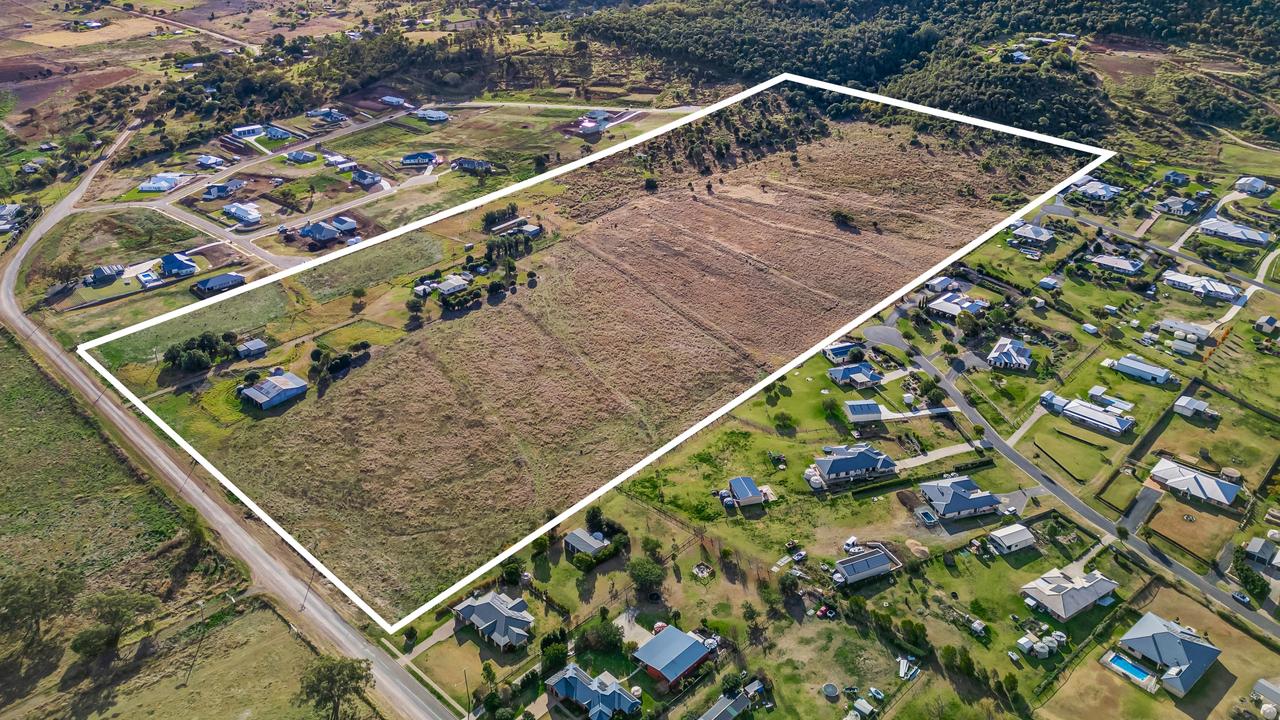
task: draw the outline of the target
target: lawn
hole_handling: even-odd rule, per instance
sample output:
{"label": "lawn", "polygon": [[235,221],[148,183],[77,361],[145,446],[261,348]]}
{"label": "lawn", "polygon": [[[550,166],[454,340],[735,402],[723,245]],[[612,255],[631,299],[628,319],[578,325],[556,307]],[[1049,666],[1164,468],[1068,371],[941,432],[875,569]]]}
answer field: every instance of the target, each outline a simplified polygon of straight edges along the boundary
{"label": "lawn", "polygon": [[1210,403],[1210,408],[1221,415],[1220,420],[1212,421],[1200,417],[1188,418],[1171,412],[1155,430],[1158,434],[1150,448],[1152,452],[1164,451],[1174,455],[1194,458],[1196,463],[1210,470],[1232,467],[1242,472],[1247,487],[1256,490],[1280,454],[1280,424],[1269,419],[1207,389],[1201,389],[1196,396]]}
{"label": "lawn", "polygon": [[[475,691],[482,683],[482,668],[485,663],[491,663],[498,678],[502,679],[512,672],[532,665],[535,659],[526,648],[505,652],[496,649],[480,638],[474,628],[464,627],[455,631],[453,635],[427,649],[413,661],[417,667],[432,678],[456,702],[464,708],[469,707],[468,689]],[[545,616],[539,610],[542,605],[530,597],[526,597],[536,618]],[[537,643],[537,636],[530,642]],[[535,630],[539,627],[535,621]]]}
{"label": "lawn", "polygon": [[1147,524],[1155,531],[1173,540],[1203,561],[1214,561],[1225,544],[1233,536],[1240,521],[1240,517],[1226,513],[1208,503],[1184,502],[1170,493],[1161,498]]}

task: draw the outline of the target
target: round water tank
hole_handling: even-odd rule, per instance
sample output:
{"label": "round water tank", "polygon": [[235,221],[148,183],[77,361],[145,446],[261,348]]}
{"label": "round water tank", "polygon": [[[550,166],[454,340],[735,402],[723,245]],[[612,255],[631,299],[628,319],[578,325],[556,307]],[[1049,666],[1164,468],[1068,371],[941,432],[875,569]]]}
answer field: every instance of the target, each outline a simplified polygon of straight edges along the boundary
{"label": "round water tank", "polygon": [[1276,720],[1279,713],[1276,706],[1268,703],[1261,706],[1260,710],[1262,717],[1266,720]]}
{"label": "round water tank", "polygon": [[660,632],[668,627],[668,624],[663,622],[658,622],[654,624],[653,630],[654,634],[660,633]]}
{"label": "round water tank", "polygon": [[839,696],[839,690],[835,684],[829,683],[823,685],[822,691],[825,696],[829,698],[835,698]]}

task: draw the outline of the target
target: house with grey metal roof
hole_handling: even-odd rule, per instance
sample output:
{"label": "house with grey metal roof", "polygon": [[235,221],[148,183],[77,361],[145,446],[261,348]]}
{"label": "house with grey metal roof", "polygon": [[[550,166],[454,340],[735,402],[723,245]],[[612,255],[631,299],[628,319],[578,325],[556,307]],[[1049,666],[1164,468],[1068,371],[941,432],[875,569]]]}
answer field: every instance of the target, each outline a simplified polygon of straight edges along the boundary
{"label": "house with grey metal roof", "polygon": [[1174,378],[1173,373],[1166,368],[1156,365],[1133,353],[1129,353],[1117,359],[1108,359],[1103,361],[1103,365],[1130,377],[1159,385],[1167,383]]}
{"label": "house with grey metal roof", "polygon": [[1026,223],[1014,230],[1012,234],[1021,244],[1028,244],[1036,246],[1042,246],[1052,240],[1054,236],[1054,232],[1037,225]]}
{"label": "house with grey metal roof", "polygon": [[1165,458],[1160,458],[1152,469],[1149,477],[1170,491],[1189,498],[1225,507],[1232,506],[1242,487],[1223,478],[1181,464]]}
{"label": "house with grey metal roof", "polygon": [[1163,689],[1181,698],[1187,694],[1217,660],[1221,651],[1206,639],[1198,635],[1193,629],[1165,619],[1152,612],[1148,612],[1132,626],[1118,641],[1120,647],[1139,658],[1155,664]]}
{"label": "house with grey metal roof", "polygon": [[763,685],[758,679],[745,686],[737,693],[731,696],[721,695],[712,706],[697,719],[699,720],[732,720],[748,710],[763,691]]}
{"label": "house with grey metal roof", "polygon": [[263,378],[253,385],[244,389],[241,394],[241,398],[250,402],[262,410],[266,410],[278,406],[291,399],[305,394],[309,384],[298,376],[281,368],[275,368],[267,377]]}
{"label": "house with grey metal roof", "polygon": [[1057,619],[1063,622],[1092,607],[1120,586],[1097,570],[1082,574],[1071,573],[1062,569],[1054,568],[1036,579],[1022,586],[1021,591],[1025,597]]}
{"label": "house with grey metal roof", "polygon": [[268,349],[268,344],[264,341],[258,338],[252,338],[236,346],[238,358],[245,359],[264,356]]}
{"label": "house with grey metal roof", "polygon": [[1198,203],[1191,199],[1174,196],[1170,196],[1159,202],[1155,206],[1156,211],[1166,214],[1170,214],[1179,217],[1186,217],[1194,214],[1198,211],[1199,207]]}
{"label": "house with grey metal roof", "polygon": [[944,519],[950,519],[991,513],[996,511],[1000,504],[999,499],[987,491],[982,489],[968,476],[959,476],[921,483],[919,487],[925,499],[933,508],[937,516]]}
{"label": "house with grey metal roof", "polygon": [[985,300],[968,296],[958,292],[947,292],[926,305],[930,312],[939,315],[952,318],[958,317],[961,313],[966,312],[972,315],[979,315],[989,307],[989,303]]}
{"label": "house with grey metal roof", "polygon": [[1202,299],[1207,297],[1233,303],[1243,292],[1240,288],[1212,277],[1187,274],[1171,270],[1162,274],[1162,281],[1170,287],[1188,292]]}
{"label": "house with grey metal roof", "polygon": [[567,534],[564,539],[565,555],[570,558],[579,553],[584,553],[593,557],[611,544],[600,533],[589,533],[586,529],[578,528]]}
{"label": "house with grey metal roof", "polygon": [[1123,275],[1130,276],[1138,274],[1144,266],[1143,260],[1103,253],[1091,256],[1089,260],[1100,268]]}
{"label": "house with grey metal roof", "polygon": [[1263,537],[1253,537],[1243,545],[1246,557],[1253,561],[1265,565],[1270,564],[1276,558],[1277,552],[1277,546],[1267,538]]}
{"label": "house with grey metal roof", "polygon": [[710,658],[713,653],[701,638],[681,630],[673,625],[668,625],[655,635],[635,652],[634,657],[645,669],[650,676],[669,685],[673,685],[686,677]]}
{"label": "house with grey metal roof", "polygon": [[513,598],[496,591],[490,591],[482,595],[470,597],[453,607],[454,614],[460,621],[475,628],[481,637],[501,649],[524,646],[529,641],[534,618],[528,611],[527,602],[522,598]]}
{"label": "house with grey metal roof", "polygon": [[1270,242],[1270,234],[1266,232],[1215,217],[1204,221],[1199,226],[1199,231],[1204,234],[1244,244],[1264,246]]}
{"label": "house with grey metal roof", "polygon": [[1052,413],[1060,415],[1076,424],[1104,433],[1117,436],[1123,435],[1136,424],[1136,419],[1122,415],[1118,409],[1114,411],[1084,400],[1064,398],[1051,391],[1043,391],[1039,403]]}
{"label": "house with grey metal roof", "polygon": [[1024,525],[1016,523],[991,531],[988,536],[988,541],[998,554],[1009,554],[1035,545],[1035,538],[1032,532]]}
{"label": "house with grey metal roof", "polygon": [[568,702],[586,711],[589,720],[609,720],[616,716],[630,715],[639,711],[642,702],[622,686],[612,674],[604,672],[594,678],[575,663],[571,663],[546,679],[547,694],[553,699]]}
{"label": "house with grey metal roof", "polygon": [[1022,340],[1005,337],[1001,337],[995,344],[986,359],[988,365],[994,368],[1009,369],[1024,371],[1029,370],[1032,364],[1032,351]]}

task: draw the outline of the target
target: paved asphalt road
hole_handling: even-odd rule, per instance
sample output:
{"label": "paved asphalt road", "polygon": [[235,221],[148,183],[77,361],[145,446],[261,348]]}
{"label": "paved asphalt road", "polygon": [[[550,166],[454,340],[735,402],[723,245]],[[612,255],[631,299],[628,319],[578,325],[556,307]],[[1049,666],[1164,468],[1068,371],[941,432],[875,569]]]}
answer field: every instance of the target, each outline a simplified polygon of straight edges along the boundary
{"label": "paved asphalt road", "polygon": [[132,133],[127,130],[86,174],[76,189],[48,211],[32,228],[20,246],[8,258],[0,279],[0,321],[26,341],[70,387],[93,404],[103,419],[112,424],[135,450],[145,456],[160,478],[197,511],[217,535],[226,551],[248,564],[255,586],[276,599],[282,611],[323,647],[328,646],[343,656],[370,659],[375,680],[374,694],[384,709],[414,720],[452,720],[457,717],[392,658],[344,620],[322,597],[308,591],[308,582],[294,575],[288,563],[273,553],[289,556],[292,552],[282,543],[263,544],[243,523],[237,512],[217,500],[216,492],[200,481],[189,481],[187,461],[178,462],[153,430],[100,384],[96,376],[24,315],[15,295],[21,262],[44,233],[61,219],[80,198],[104,162]]}

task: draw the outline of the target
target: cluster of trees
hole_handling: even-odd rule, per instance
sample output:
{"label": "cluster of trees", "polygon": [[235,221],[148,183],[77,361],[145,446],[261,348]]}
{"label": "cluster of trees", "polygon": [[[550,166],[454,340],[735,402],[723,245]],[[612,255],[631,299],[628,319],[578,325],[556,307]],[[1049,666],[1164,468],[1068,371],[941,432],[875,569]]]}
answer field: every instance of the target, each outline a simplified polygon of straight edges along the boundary
{"label": "cluster of trees", "polygon": [[229,331],[219,335],[206,330],[198,336],[190,338],[183,342],[170,345],[163,354],[163,362],[166,366],[188,372],[196,372],[208,369],[215,363],[227,359],[233,358],[236,354],[235,345],[238,338],[237,334]]}
{"label": "cluster of trees", "polygon": [[1002,679],[997,670],[984,668],[975,661],[965,646],[956,647],[948,645],[942,647],[939,652],[939,658],[946,670],[950,673],[961,675],[975,681],[989,690],[1002,700],[1007,702],[1010,709],[1016,713],[1023,714],[1029,710],[1029,705],[1019,689],[1017,676],[1010,670]]}
{"label": "cluster of trees", "polygon": [[1242,586],[1249,595],[1261,602],[1265,601],[1269,594],[1270,582],[1250,565],[1243,547],[1236,547],[1233,554],[1232,570]]}

